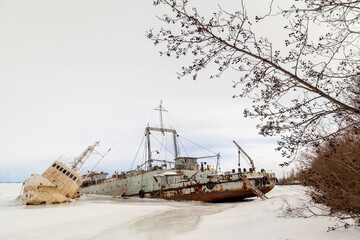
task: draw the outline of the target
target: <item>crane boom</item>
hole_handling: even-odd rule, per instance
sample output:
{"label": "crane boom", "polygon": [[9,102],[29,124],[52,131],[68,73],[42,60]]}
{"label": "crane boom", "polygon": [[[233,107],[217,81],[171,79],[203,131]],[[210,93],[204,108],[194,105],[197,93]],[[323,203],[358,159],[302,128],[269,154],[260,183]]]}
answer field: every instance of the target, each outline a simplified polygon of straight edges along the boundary
{"label": "crane boom", "polygon": [[251,165],[254,170],[255,170],[254,162],[253,161],[249,155],[241,148],[239,144],[238,144],[234,141],[233,141],[234,143],[243,154],[247,157],[250,162]]}
{"label": "crane boom", "polygon": [[95,147],[99,145],[99,140],[92,145],[86,148],[84,152],[79,155],[74,161],[72,164],[71,168],[76,171],[78,171],[80,169],[87,159],[91,154],[94,151]]}

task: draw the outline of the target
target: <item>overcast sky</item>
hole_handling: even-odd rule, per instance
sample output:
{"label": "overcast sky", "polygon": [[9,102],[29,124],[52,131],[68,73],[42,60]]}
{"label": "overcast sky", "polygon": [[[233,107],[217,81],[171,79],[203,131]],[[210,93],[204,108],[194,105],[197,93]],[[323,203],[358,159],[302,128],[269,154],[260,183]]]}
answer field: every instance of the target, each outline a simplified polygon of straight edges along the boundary
{"label": "overcast sky", "polygon": [[[62,154],[72,159],[97,140],[101,141],[98,151],[103,153],[110,147],[114,148],[96,169],[112,172],[116,170],[127,170],[133,160],[148,123],[158,123],[158,114],[153,111],[161,100],[175,124],[165,115],[165,123],[180,126],[179,134],[215,152],[221,152],[223,169],[235,168],[237,163],[237,149],[231,140],[236,140],[253,158],[257,167],[273,171],[281,176],[284,170],[277,165],[285,160],[275,150],[277,139],[259,136],[255,127],[259,120],[243,119],[242,110],[251,103],[248,99],[232,99],[237,90],[232,87],[232,82],[240,77],[235,74],[227,74],[220,79],[209,79],[206,73],[200,75],[197,81],[186,78],[178,81],[176,73],[181,67],[185,60],[178,61],[172,58],[159,57],[159,49],[151,41],[145,38],[146,30],[161,26],[155,15],[162,9],[155,8],[150,0],[122,1],[111,0],[97,1],[93,0],[71,1],[42,1],[32,0],[6,1],[0,0],[0,149],[0,182],[9,181],[23,181],[32,173],[42,174],[50,164]],[[196,1],[204,10],[215,11],[215,1]],[[99,156],[92,156],[84,167],[91,170]],[[258,1],[248,2],[249,10],[259,8]],[[225,1],[227,5],[235,9],[239,1]]]}

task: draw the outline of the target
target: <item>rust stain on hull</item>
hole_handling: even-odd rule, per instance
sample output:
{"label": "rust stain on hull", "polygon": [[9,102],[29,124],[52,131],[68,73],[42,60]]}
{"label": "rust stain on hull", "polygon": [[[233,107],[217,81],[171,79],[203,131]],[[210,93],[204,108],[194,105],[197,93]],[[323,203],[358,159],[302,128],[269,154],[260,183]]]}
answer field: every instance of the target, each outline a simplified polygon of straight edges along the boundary
{"label": "rust stain on hull", "polygon": [[[185,195],[180,194],[170,197],[164,197],[165,199],[172,200],[177,200],[196,201],[211,202],[224,201],[235,200],[239,200],[250,197],[256,197],[256,196],[251,189],[247,189],[245,190],[233,190],[210,192],[197,192],[193,194]],[[271,187],[267,187],[261,189],[261,190],[264,194],[270,191],[273,187],[272,185]]]}
{"label": "rust stain on hull", "polygon": [[[144,193],[150,198],[161,198],[169,200],[188,201],[193,201],[214,202],[239,200],[250,197],[255,197],[257,196],[251,188],[246,187],[246,184],[243,184],[243,187],[237,189],[227,190],[223,190],[222,184],[218,184],[220,190],[208,191],[205,190],[206,184],[196,184],[189,187],[170,189],[166,189]],[[275,185],[270,185],[257,188],[265,194],[273,189]],[[192,193],[186,193],[186,190],[190,191]],[[138,196],[137,194],[132,196]]]}

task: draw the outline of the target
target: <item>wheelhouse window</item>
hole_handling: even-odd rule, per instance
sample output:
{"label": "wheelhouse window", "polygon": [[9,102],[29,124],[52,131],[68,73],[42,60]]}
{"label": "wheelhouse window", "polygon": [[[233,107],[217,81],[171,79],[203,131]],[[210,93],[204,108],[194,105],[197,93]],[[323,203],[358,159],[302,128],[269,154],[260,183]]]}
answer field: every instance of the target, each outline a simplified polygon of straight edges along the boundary
{"label": "wheelhouse window", "polygon": [[56,169],[59,169],[61,167],[58,165],[57,164]]}
{"label": "wheelhouse window", "polygon": [[74,175],[73,180],[76,181],[77,179],[76,175],[75,177]]}
{"label": "wheelhouse window", "polygon": [[70,174],[70,172],[68,172],[67,171],[66,176],[69,176]]}
{"label": "wheelhouse window", "polygon": [[64,168],[63,173],[66,174],[67,170],[65,169]]}
{"label": "wheelhouse window", "polygon": [[72,174],[71,173],[69,177],[72,179],[74,175]]}
{"label": "wheelhouse window", "polygon": [[52,167],[56,167],[57,164],[55,162],[52,166]]}
{"label": "wheelhouse window", "polygon": [[60,167],[59,171],[63,171],[64,168],[62,167]]}

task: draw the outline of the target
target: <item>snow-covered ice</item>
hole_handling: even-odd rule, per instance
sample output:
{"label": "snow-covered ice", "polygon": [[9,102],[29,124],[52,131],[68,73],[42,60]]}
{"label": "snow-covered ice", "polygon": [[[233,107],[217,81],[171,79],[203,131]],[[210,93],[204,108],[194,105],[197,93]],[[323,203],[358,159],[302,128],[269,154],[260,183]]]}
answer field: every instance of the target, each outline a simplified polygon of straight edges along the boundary
{"label": "snow-covered ice", "polygon": [[295,204],[299,199],[305,198],[303,186],[277,186],[268,195],[269,199],[265,201],[255,198],[240,202],[232,203],[220,203],[216,204],[192,202],[181,202],[145,199],[121,199],[109,197],[89,196],[84,196],[69,203],[61,204],[32,206],[18,205],[15,200],[21,189],[22,184],[7,184],[0,184],[0,239],[123,239],[220,239],[225,237],[239,239],[308,239],[343,239],[356,240],[360,238],[360,230],[355,228],[343,229],[327,232],[328,226],[333,226],[336,222],[328,217],[304,218],[285,217],[283,212],[286,207],[285,201]]}

